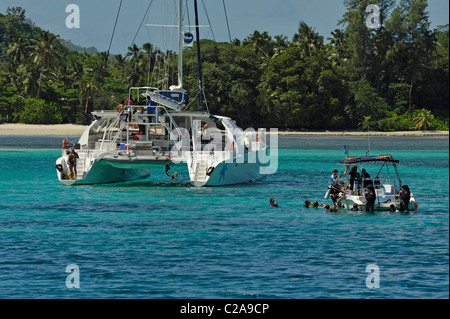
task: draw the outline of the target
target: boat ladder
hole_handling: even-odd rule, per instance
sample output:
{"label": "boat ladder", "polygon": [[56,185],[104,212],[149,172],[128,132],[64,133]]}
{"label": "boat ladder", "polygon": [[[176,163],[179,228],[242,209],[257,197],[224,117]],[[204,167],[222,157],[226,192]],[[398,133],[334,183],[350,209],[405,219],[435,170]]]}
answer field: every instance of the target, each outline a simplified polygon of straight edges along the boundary
{"label": "boat ladder", "polygon": [[202,186],[206,183],[208,179],[207,172],[207,162],[205,161],[198,161],[195,166],[194,181],[194,185],[197,186]]}
{"label": "boat ladder", "polygon": [[[108,153],[110,150],[115,148],[116,144],[116,143],[118,139],[125,127],[127,123],[125,122],[127,121],[121,121],[120,127],[119,128],[117,132],[110,142],[107,148]],[[114,124],[110,126],[113,127]]]}
{"label": "boat ladder", "polygon": [[84,154],[77,159],[76,164],[75,171],[76,169],[77,180],[82,180],[86,178],[85,174],[87,174],[90,168],[89,166],[90,160],[88,156],[88,154]]}

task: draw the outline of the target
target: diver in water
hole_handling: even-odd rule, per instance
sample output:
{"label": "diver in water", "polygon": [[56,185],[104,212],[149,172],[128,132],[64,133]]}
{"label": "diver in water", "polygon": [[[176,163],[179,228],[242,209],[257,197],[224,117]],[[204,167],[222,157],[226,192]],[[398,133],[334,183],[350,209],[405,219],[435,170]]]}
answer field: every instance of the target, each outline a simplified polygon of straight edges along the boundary
{"label": "diver in water", "polygon": [[400,211],[407,211],[409,210],[409,206],[410,198],[411,196],[409,187],[407,185],[403,185],[400,190],[399,194],[398,194],[400,198]]}
{"label": "diver in water", "polygon": [[394,204],[391,204],[389,208],[390,208],[390,212],[398,212],[398,211],[395,206]]}
{"label": "diver in water", "polygon": [[278,203],[272,198],[270,198],[269,203],[270,201],[270,206],[273,207],[278,207]]}
{"label": "diver in water", "polygon": [[342,191],[342,187],[339,182],[337,182],[330,186],[330,196],[333,202],[334,207],[338,207],[340,200],[341,199],[342,199],[341,193]]}
{"label": "diver in water", "polygon": [[165,165],[165,170],[166,176],[170,176],[170,166],[169,165]]}
{"label": "diver in water", "polygon": [[174,174],[170,174],[170,167],[169,165],[165,165],[165,170],[166,176],[170,177],[171,179],[175,179],[178,175],[178,174],[176,171]]}
{"label": "diver in water", "polygon": [[373,185],[368,185],[368,188],[367,186],[364,196],[365,194],[366,202],[366,211],[374,211],[374,206],[376,198],[376,194]]}
{"label": "diver in water", "polygon": [[279,207],[278,204],[279,203],[272,198],[270,198],[270,206],[273,207]]}

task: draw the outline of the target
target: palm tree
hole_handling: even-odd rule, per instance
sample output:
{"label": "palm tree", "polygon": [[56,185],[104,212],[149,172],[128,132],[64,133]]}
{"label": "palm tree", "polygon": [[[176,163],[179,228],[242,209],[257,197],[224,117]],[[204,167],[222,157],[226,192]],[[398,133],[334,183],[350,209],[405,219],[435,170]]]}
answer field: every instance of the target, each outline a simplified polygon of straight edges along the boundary
{"label": "palm tree", "polygon": [[240,40],[236,38],[231,41],[231,42],[233,45],[240,46],[242,44],[241,40]]}
{"label": "palm tree", "polygon": [[327,44],[329,50],[330,56],[334,64],[341,65],[344,60],[345,62],[348,58],[348,54],[346,53],[345,40],[345,34],[343,30],[339,29],[335,29],[335,30],[331,32],[331,37],[328,37],[329,44]]}
{"label": "palm tree", "polygon": [[340,29],[335,29],[335,30],[331,32],[332,37],[328,37],[327,40],[329,40],[331,45],[338,48],[338,49],[342,49],[344,46],[344,32]]}
{"label": "palm tree", "polygon": [[41,31],[39,36],[39,40],[31,40],[36,43],[30,47],[34,50],[32,55],[34,58],[33,62],[40,67],[40,73],[38,81],[38,86],[36,96],[37,99],[39,99],[42,85],[42,81],[46,72],[47,72],[49,68],[55,66],[62,57],[62,55],[57,45],[59,42],[59,36],[54,35],[47,31]]}
{"label": "palm tree", "polygon": [[132,61],[133,60],[137,60],[139,56],[139,51],[140,53],[139,47],[135,44],[132,45],[134,46],[129,46],[128,49],[127,57],[131,56]]}
{"label": "palm tree", "polygon": [[94,79],[90,79],[82,82],[79,94],[80,103],[83,103],[84,100],[85,102],[84,114],[88,114],[90,110],[89,111],[88,105],[89,107],[89,103],[93,98],[95,94],[99,90],[94,81]]}
{"label": "palm tree", "polygon": [[21,64],[17,70],[17,78],[16,83],[20,84],[23,88],[24,92],[30,97],[32,96],[36,96],[39,83],[39,80],[45,79],[47,77],[44,75],[42,75],[40,71],[36,65],[30,64],[27,65]]}
{"label": "palm tree", "polygon": [[23,37],[18,37],[20,38],[15,39],[15,41],[11,42],[6,53],[10,59],[18,64],[21,64],[25,59],[27,54],[27,50],[22,38]]}
{"label": "palm tree", "polygon": [[144,71],[147,72],[147,84],[149,84],[150,80],[150,75],[152,67],[152,57],[154,54],[153,49],[153,45],[150,43],[145,43],[142,47],[144,52],[143,53],[143,60],[142,64],[145,69]]}
{"label": "palm tree", "polygon": [[274,53],[272,57],[273,58],[279,55],[285,51],[288,47],[289,46],[287,37],[282,35],[278,35],[274,37],[275,43]]}
{"label": "palm tree", "polygon": [[114,56],[114,64],[116,68],[122,68],[125,64],[125,60],[123,56],[121,55],[123,54],[118,54]]}
{"label": "palm tree", "polygon": [[7,63],[0,64],[1,66],[0,75],[5,78],[9,80],[17,90],[18,91],[20,92],[21,84],[20,70],[20,66],[15,63],[14,61],[9,61],[11,62]]}
{"label": "palm tree", "polygon": [[16,17],[21,21],[25,20],[26,17],[25,16],[26,10],[21,7],[15,7],[11,8],[8,8],[6,11],[6,13],[7,15]]}
{"label": "palm tree", "polygon": [[431,112],[430,110],[423,109],[418,111],[415,115],[413,119],[414,129],[419,130],[426,130],[430,129],[432,125],[432,121],[434,120],[434,116]]}
{"label": "palm tree", "polygon": [[293,38],[293,42],[298,45],[302,49],[304,56],[309,57],[314,49],[319,48],[323,45],[323,37],[316,33],[314,28],[309,27],[306,23],[302,21],[299,25],[298,29],[298,33],[295,34]]}
{"label": "palm tree", "polygon": [[136,84],[139,80],[141,72],[140,71],[139,67],[141,63],[141,60],[142,56],[139,47],[135,44],[133,44],[133,46],[128,47],[128,53],[126,54],[126,58],[131,57],[129,61],[127,71],[128,73],[127,78],[128,82],[128,86],[132,86]]}
{"label": "palm tree", "polygon": [[96,78],[98,82],[104,82],[104,80],[109,74],[109,67],[108,69],[109,63],[109,53],[105,52],[99,52],[95,58],[95,63],[96,67],[95,72],[95,78]]}
{"label": "palm tree", "polygon": [[269,36],[268,32],[264,31],[266,32],[260,33],[259,31],[255,31],[254,33],[246,38],[243,43],[244,45],[248,45],[252,46],[257,54],[261,54],[262,55],[266,58],[270,58],[273,56],[274,52],[275,42],[273,41],[271,36]]}
{"label": "palm tree", "polygon": [[83,65],[80,59],[79,59],[77,55],[69,55],[66,59],[67,63],[66,64],[67,69],[66,76],[67,74],[66,80],[70,83],[74,83],[80,81],[84,72],[83,67]]}

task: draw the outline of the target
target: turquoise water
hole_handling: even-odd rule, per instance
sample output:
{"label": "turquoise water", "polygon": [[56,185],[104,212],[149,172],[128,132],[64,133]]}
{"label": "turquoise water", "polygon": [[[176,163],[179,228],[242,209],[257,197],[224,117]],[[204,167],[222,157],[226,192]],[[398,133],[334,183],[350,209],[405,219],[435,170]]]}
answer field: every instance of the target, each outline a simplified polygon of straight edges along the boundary
{"label": "turquoise water", "polygon": [[[343,144],[349,145],[351,155],[365,154],[368,138],[305,137],[280,137],[279,167],[278,172],[255,184],[215,188],[194,188],[187,181],[187,170],[179,167],[180,178],[174,181],[166,179],[163,168],[153,174],[152,179],[132,184],[67,187],[58,184],[54,167],[62,138],[0,137],[0,190],[2,197],[0,204],[0,298],[317,298],[449,298],[449,137],[423,138],[370,138],[372,154],[390,153],[401,160],[399,169],[405,183],[409,185],[419,205],[417,213],[405,214],[383,212],[372,214],[326,213],[324,209],[302,208],[305,199],[327,202],[323,198],[331,172],[344,155]],[[66,288],[66,266],[74,263],[79,267],[80,289]],[[366,268],[370,263],[379,266],[379,288],[369,289],[366,285]],[[269,197],[279,201],[280,209],[269,207]]]}

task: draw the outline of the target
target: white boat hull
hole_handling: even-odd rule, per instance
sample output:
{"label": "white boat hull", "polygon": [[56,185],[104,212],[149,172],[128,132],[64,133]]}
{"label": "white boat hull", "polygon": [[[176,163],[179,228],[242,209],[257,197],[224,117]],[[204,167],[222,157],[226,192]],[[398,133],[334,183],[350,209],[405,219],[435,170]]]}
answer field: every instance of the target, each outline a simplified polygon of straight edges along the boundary
{"label": "white boat hull", "polygon": [[226,163],[222,162],[215,167],[204,186],[220,186],[254,182],[265,177],[260,172],[261,165],[254,163]]}
{"label": "white boat hull", "polygon": [[56,163],[63,166],[63,170],[61,171],[57,169],[58,178],[63,185],[83,185],[96,184],[113,183],[133,181],[149,177],[150,173],[150,169],[135,168],[121,168],[110,165],[105,161],[95,161],[88,172],[77,174],[77,179],[75,180],[70,179],[70,171],[63,157],[58,159]]}
{"label": "white boat hull", "polygon": [[[381,197],[377,197],[374,205],[374,209],[378,211],[391,211],[391,205],[394,205],[397,210],[400,210],[400,200],[397,195],[386,195]],[[346,209],[352,209],[355,203],[360,211],[364,211],[366,208],[366,200],[364,196],[352,195],[346,195],[343,199],[339,201],[339,207]],[[417,209],[417,205],[415,201],[414,197],[411,193],[411,198],[408,206],[409,210],[413,211]]]}
{"label": "white boat hull", "polygon": [[208,158],[208,154],[196,160],[192,158],[188,159],[187,162],[191,182],[197,187],[206,186],[223,186],[255,182],[265,177],[262,170],[266,164],[260,163],[258,153],[262,152],[266,153],[266,149],[259,151],[254,151],[241,156],[235,157],[230,160],[228,156],[232,156],[232,152],[218,152],[213,156]]}

